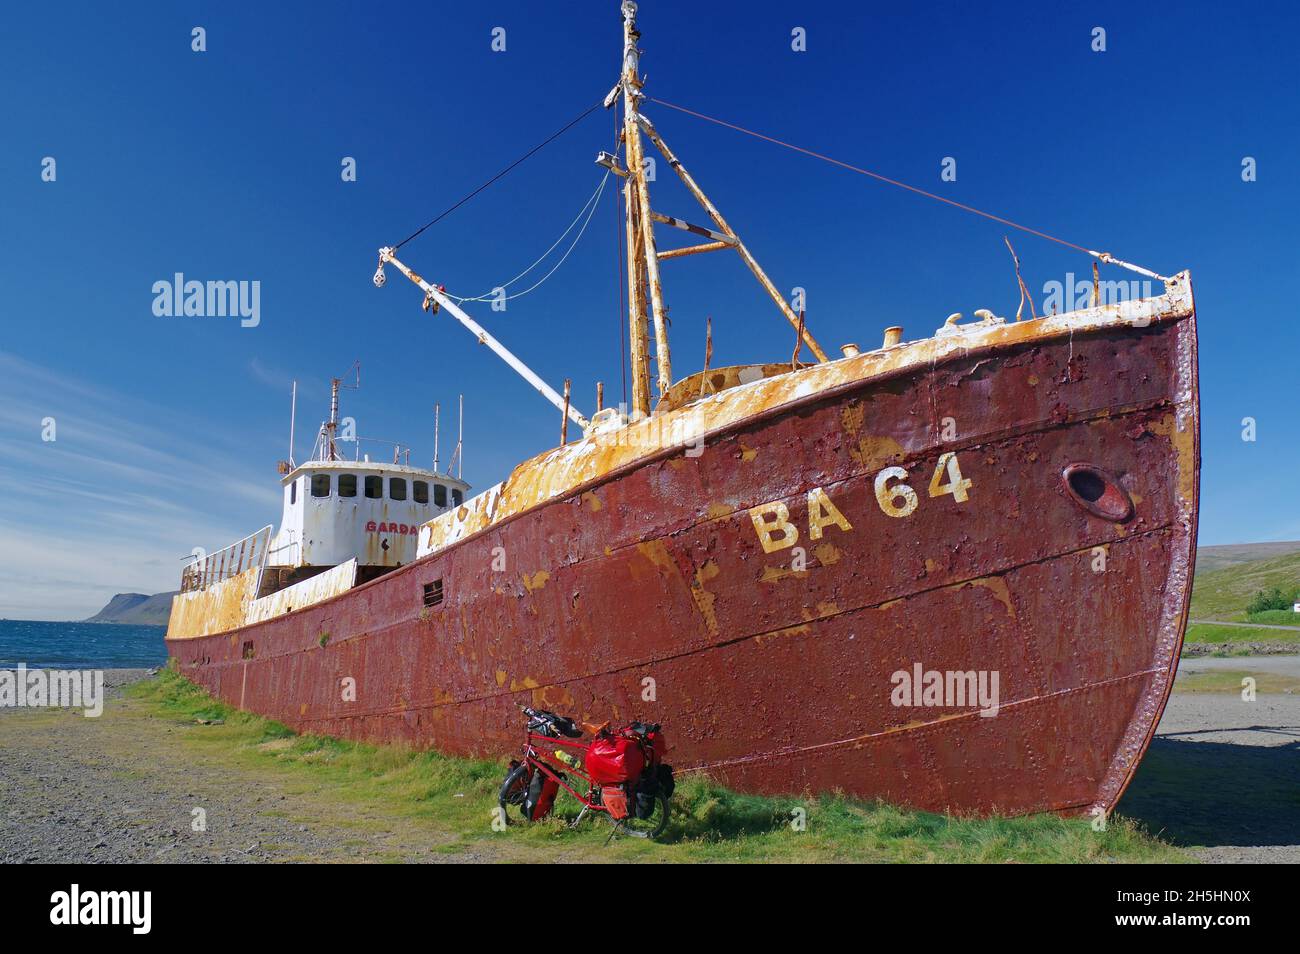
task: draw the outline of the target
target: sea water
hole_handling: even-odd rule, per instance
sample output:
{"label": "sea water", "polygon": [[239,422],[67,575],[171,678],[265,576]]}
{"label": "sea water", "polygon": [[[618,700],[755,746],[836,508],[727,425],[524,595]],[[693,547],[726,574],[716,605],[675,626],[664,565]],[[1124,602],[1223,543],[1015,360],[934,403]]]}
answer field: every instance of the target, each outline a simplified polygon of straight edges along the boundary
{"label": "sea water", "polygon": [[167,657],[164,641],[165,626],[39,621],[0,620],[0,668],[12,668],[23,662],[30,668],[95,669],[151,668],[165,664]]}

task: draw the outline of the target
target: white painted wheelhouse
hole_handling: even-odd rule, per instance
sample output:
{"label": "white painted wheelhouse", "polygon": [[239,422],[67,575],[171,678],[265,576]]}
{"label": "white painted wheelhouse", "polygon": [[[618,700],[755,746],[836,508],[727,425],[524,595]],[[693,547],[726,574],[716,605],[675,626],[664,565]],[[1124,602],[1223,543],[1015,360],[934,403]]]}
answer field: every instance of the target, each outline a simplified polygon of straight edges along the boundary
{"label": "white painted wheelhouse", "polygon": [[[295,463],[291,436],[289,460],[280,462],[283,510],[277,531],[269,525],[214,553],[196,552],[194,560],[183,569],[180,593],[174,598],[168,631],[168,639],[189,638],[227,630],[281,616],[331,598],[418,559],[421,528],[442,513],[462,508],[470,485],[449,472],[461,466],[463,445],[459,435],[447,474],[438,470],[436,406],[433,468],[410,466],[410,449],[393,443],[393,463],[376,462],[360,452],[362,438],[355,437],[353,420],[347,419],[346,436],[340,434],[339,399],[341,379],[332,379],[330,418],[320,426],[309,460]],[[296,406],[296,384],[289,428],[292,436]],[[348,460],[344,448],[356,456]]]}
{"label": "white painted wheelhouse", "polygon": [[416,558],[419,527],[430,519],[463,503],[469,485],[457,478],[431,470],[398,464],[340,460],[316,460],[303,463],[283,477],[283,517],[271,544],[267,562],[268,567],[291,569],[333,567],[355,558],[360,568],[394,568],[411,562]]}

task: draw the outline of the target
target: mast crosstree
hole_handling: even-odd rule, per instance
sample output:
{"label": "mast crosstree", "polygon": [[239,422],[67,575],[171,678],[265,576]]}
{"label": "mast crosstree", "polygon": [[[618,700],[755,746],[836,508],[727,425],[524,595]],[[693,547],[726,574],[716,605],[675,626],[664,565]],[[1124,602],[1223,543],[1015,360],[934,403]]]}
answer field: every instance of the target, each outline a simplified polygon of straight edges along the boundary
{"label": "mast crosstree", "polygon": [[[623,134],[628,169],[617,171],[626,177],[625,196],[629,256],[628,261],[629,316],[632,375],[632,419],[650,414],[647,312],[654,325],[656,374],[660,398],[672,386],[671,355],[667,332],[668,310],[664,301],[658,263],[662,260],[729,248],[735,250],[820,363],[828,357],[734,231],[642,112],[644,82],[639,73],[639,32],[636,26],[637,4],[632,0],[624,0],[622,7],[624,22],[624,51],[620,83],[624,113]],[[714,223],[716,230],[697,226],[651,210],[642,131]],[[656,221],[709,238],[709,242],[681,249],[658,252],[652,227]]]}
{"label": "mast crosstree", "polygon": [[[637,4],[632,0],[623,0],[623,59],[619,82],[603,101],[611,109],[621,97],[623,109],[622,141],[627,169],[618,167],[617,157],[601,152],[595,160],[625,180],[624,192],[627,250],[628,313],[632,380],[630,420],[648,417],[652,409],[650,390],[651,324],[658,396],[662,398],[673,385],[668,311],[660,277],[660,261],[724,249],[734,249],[820,363],[829,360],[806,326],[802,314],[797,315],[732,228],[671,150],[642,110],[644,80],[639,71],[639,32],[636,25]],[[425,293],[425,310],[444,309],[516,371],[564,415],[585,430],[590,421],[477,322],[472,319],[443,287],[427,281],[395,257],[399,246],[419,234],[422,229],[397,246],[381,248],[373,283],[379,288],[385,283],[384,266],[392,264]],[[695,225],[651,209],[645,147],[646,138],[656,148],[713,222],[714,228]],[[658,251],[653,224],[663,224],[708,239],[697,245]],[[559,132],[572,127],[576,119]]]}

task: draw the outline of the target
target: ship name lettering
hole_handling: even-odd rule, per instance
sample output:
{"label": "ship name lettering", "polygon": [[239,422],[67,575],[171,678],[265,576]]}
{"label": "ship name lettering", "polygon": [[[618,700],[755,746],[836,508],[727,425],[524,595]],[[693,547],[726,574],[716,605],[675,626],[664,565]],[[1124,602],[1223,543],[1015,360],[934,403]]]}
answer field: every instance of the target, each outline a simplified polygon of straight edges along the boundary
{"label": "ship name lettering", "polygon": [[419,525],[410,525],[403,523],[390,523],[386,522],[378,523],[372,520],[367,522],[364,530],[369,533],[390,533],[402,535],[417,535],[419,530]]}
{"label": "ship name lettering", "polygon": [[[791,520],[789,508],[785,502],[775,501],[750,508],[749,514],[761,545],[767,554],[792,547],[800,540],[799,528]],[[900,466],[891,466],[879,471],[874,478],[874,492],[882,512],[890,517],[902,519],[912,515],[920,504],[920,495],[904,481],[908,476],[907,470]],[[933,498],[950,495],[956,503],[968,502],[973,480],[963,477],[955,452],[944,452],[939,457],[927,490],[928,497]],[[822,487],[814,487],[807,492],[808,518],[808,539],[820,541],[829,527],[834,526],[845,532],[852,532],[853,526]]]}

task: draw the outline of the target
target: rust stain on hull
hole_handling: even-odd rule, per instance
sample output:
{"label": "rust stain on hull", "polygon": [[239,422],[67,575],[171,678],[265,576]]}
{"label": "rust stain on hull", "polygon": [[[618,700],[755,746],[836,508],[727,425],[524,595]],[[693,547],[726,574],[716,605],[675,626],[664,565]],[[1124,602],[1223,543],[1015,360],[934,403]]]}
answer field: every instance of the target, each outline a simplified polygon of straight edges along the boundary
{"label": "rust stain on hull", "polygon": [[[706,771],[741,789],[775,793],[837,789],[935,811],[1022,813],[1113,808],[1144,752],[1167,699],[1185,627],[1196,527],[1199,460],[1195,318],[1188,307],[1167,308],[1148,323],[1082,322],[1072,334],[1036,335],[1027,322],[978,332],[980,345],[936,339],[921,362],[902,359],[909,345],[849,361],[891,363],[886,373],[835,382],[837,362],[797,372],[798,381],[822,381],[795,400],[758,400],[779,378],[754,382],[756,410],[715,428],[697,403],[673,413],[696,414],[708,445],[695,457],[678,448],[632,458],[571,445],[519,468],[509,481],[435,522],[426,557],[339,597],[226,634],[168,641],[184,673],[219,696],[302,730],[428,747],[455,754],[500,757],[518,746],[516,702],[548,700],[588,722],[637,714],[670,726],[680,767]],[[998,715],[985,718],[977,706],[895,705],[891,677],[920,663],[926,670],[999,673]],[[1062,484],[1063,469],[1084,460],[1116,476],[1136,507],[1127,523],[1112,523],[1079,506]],[[766,553],[748,508],[780,503],[800,538],[789,548]],[[545,584],[491,570],[496,546]],[[942,490],[948,454],[955,454],[968,491]],[[442,579],[444,602],[429,612],[422,604],[423,586]],[[355,679],[356,701],[343,701],[338,685]],[[918,499],[909,511],[900,483]],[[341,635],[321,646],[322,629]]]}
{"label": "rust stain on hull", "polygon": [[173,598],[168,625],[168,639],[185,638],[224,633],[244,625],[248,618],[250,606],[254,603],[260,577],[260,568],[252,567],[201,590],[179,593]]}

